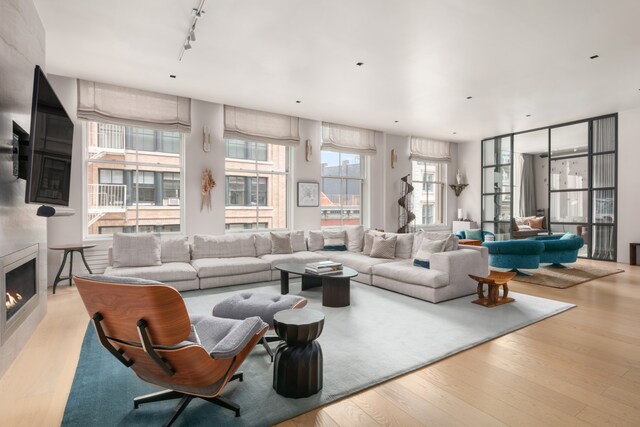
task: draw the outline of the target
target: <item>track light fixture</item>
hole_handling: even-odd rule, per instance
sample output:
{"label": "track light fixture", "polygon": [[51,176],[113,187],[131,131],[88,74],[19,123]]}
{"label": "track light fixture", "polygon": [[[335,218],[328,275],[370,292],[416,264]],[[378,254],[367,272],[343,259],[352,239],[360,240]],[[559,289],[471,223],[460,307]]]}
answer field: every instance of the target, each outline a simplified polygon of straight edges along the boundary
{"label": "track light fixture", "polygon": [[192,48],[191,42],[196,41],[196,37],[195,30],[198,19],[202,17],[205,12],[203,9],[205,0],[200,0],[197,8],[192,9],[193,14],[193,18],[188,30],[184,43],[180,51],[178,59],[180,61],[182,60],[184,53]]}

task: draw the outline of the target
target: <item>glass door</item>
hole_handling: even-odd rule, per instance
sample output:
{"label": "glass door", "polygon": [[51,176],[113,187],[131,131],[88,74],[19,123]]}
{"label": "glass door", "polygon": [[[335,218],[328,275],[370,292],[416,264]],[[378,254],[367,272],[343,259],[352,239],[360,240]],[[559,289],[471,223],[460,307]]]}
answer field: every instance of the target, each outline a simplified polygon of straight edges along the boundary
{"label": "glass door", "polygon": [[513,184],[512,171],[512,163],[513,139],[512,134],[482,141],[482,211],[481,226],[483,230],[491,232],[495,235],[496,240],[508,240],[511,235],[511,221],[513,209],[512,204],[512,188]]}

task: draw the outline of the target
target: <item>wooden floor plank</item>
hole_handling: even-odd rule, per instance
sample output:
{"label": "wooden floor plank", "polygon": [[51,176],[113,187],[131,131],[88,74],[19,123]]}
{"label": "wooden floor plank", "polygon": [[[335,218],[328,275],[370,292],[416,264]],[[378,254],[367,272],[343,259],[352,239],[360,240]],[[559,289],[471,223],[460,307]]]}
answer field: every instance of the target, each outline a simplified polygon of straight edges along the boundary
{"label": "wooden floor plank", "polygon": [[422,423],[417,420],[401,407],[403,405],[397,405],[385,397],[389,394],[381,393],[377,389],[372,389],[358,394],[352,398],[353,402],[357,405],[380,425],[387,426],[398,426],[417,427],[425,425],[427,422],[431,425],[447,426],[452,424],[446,424],[446,417],[444,417],[445,423],[434,417],[434,420],[426,420]]}

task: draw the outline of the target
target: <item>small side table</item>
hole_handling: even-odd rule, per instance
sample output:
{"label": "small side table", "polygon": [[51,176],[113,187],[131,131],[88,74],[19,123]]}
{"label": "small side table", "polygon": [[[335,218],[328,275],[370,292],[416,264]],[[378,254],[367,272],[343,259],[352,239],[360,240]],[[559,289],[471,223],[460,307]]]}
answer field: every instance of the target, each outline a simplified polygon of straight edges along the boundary
{"label": "small side table", "polygon": [[640,246],[640,243],[630,243],[630,265],[637,265],[637,259],[636,255],[637,251],[637,247]]}
{"label": "small side table", "polygon": [[[55,294],[57,285],[60,281],[68,280],[70,287],[72,284],[73,258],[73,252],[78,252],[81,256],[81,258],[86,268],[90,274],[93,274],[84,256],[84,250],[95,247],[97,245],[85,244],[74,244],[70,245],[52,246],[48,248],[51,250],[64,251],[63,259],[53,284],[53,294]],[[60,277],[66,263],[68,255],[70,255],[69,270],[68,277]]]}
{"label": "small side table", "polygon": [[[478,282],[477,291],[478,299],[471,302],[487,307],[493,307],[515,301],[513,298],[508,297],[508,288],[507,284],[512,278],[516,276],[517,272],[503,272],[491,271],[488,277],[477,276],[469,274],[470,278]],[[484,283],[488,285],[487,297],[484,296],[483,287]],[[501,297],[499,294],[499,289],[501,285],[503,288],[503,293]]]}
{"label": "small side table", "polygon": [[273,320],[274,329],[277,335],[285,341],[278,346],[275,357],[274,366],[273,387],[277,393],[285,397],[298,398],[311,396],[321,390],[323,385],[323,360],[321,346],[315,339],[320,336],[324,325],[324,314],[320,311],[308,309],[293,309],[281,311],[275,314]]}
{"label": "small side table", "polygon": [[482,242],[481,240],[467,239],[459,239],[458,243],[461,245],[468,245],[477,246],[481,246]]}

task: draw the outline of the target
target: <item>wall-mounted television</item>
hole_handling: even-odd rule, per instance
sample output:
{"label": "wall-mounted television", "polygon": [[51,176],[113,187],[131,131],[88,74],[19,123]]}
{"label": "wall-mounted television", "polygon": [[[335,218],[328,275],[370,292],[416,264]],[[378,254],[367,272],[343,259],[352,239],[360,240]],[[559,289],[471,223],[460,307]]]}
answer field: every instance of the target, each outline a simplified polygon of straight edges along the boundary
{"label": "wall-mounted television", "polygon": [[25,197],[25,203],[68,206],[69,198],[74,125],[40,67],[35,66],[28,156],[27,177]]}

